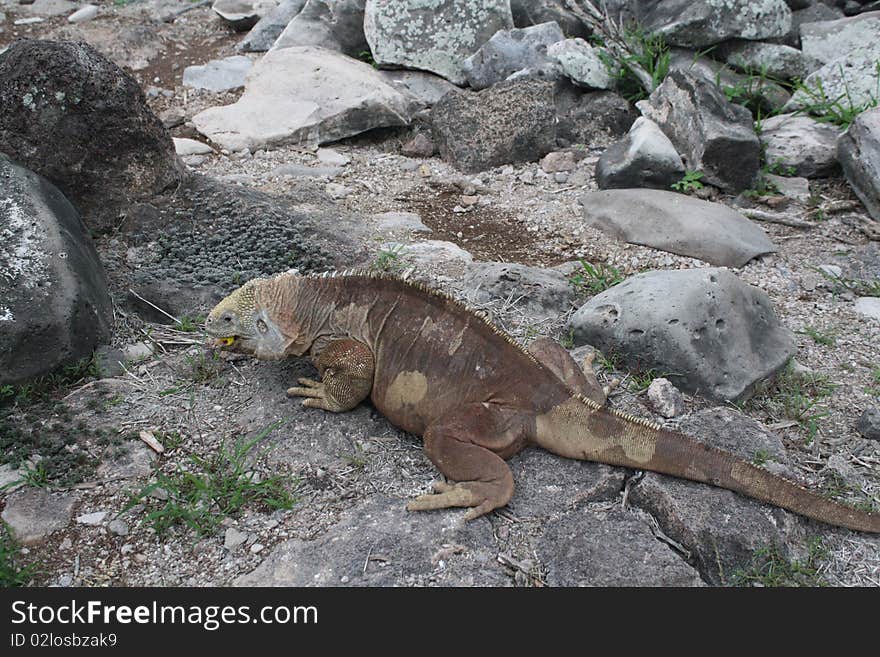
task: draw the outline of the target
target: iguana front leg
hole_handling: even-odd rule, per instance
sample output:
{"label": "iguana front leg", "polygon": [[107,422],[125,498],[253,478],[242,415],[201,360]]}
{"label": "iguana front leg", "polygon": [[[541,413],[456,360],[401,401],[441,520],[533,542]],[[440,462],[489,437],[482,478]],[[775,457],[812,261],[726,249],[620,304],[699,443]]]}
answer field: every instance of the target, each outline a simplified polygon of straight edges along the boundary
{"label": "iguana front leg", "polygon": [[474,519],[508,503],[514,491],[513,475],[504,460],[526,445],[527,423],[519,413],[495,408],[490,404],[472,404],[426,428],[423,438],[425,451],[437,468],[452,481],[434,483],[434,494],[422,495],[408,503],[407,509],[411,511],[459,507],[472,507],[465,516],[466,520]]}
{"label": "iguana front leg", "polygon": [[374,363],[373,355],[368,347],[362,343],[351,339],[343,339],[330,342],[314,361],[322,381],[316,381],[306,378],[298,378],[301,387],[292,387],[287,390],[288,396],[304,396],[303,405],[333,412],[341,412],[352,410],[369,395],[373,385]]}

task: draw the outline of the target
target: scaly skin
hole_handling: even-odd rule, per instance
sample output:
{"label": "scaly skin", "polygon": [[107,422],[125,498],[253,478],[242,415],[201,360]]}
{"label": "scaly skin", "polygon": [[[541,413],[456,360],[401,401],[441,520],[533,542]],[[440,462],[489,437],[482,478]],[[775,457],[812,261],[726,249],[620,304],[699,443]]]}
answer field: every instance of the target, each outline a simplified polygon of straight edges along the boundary
{"label": "scaly skin", "polygon": [[542,340],[529,351],[520,348],[507,334],[444,294],[385,275],[354,273],[324,276],[285,275],[251,281],[218,304],[208,317],[206,329],[223,347],[265,359],[311,356],[322,380],[301,379],[287,394],[305,398],[302,404],[334,412],[349,411],[369,396],[375,407],[400,429],[422,436],[427,455],[449,481],[436,483],[434,494],[420,496],[407,504],[410,511],[468,506],[467,519],[475,518],[508,503],[515,487],[506,459],[531,444],[566,457],[653,471],[722,487],[832,525],[880,533],[880,514],[867,513],[824,498],[796,484],[685,435],[602,406],[602,391],[585,377],[561,346]]}

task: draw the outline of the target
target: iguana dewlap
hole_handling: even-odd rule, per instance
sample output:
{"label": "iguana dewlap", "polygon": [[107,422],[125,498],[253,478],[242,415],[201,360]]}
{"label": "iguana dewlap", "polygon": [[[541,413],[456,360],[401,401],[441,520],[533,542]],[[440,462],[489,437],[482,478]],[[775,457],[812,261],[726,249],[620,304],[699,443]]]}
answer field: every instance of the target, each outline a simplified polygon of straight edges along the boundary
{"label": "iguana dewlap", "polygon": [[304,397],[303,405],[335,412],[351,410],[367,397],[398,428],[422,436],[427,455],[449,481],[435,484],[435,493],[421,496],[408,503],[409,510],[470,507],[465,518],[472,519],[508,503],[515,485],[505,460],[526,446],[537,445],[561,456],[658,472],[723,487],[820,521],[863,531],[880,532],[880,515],[866,512],[832,501],[741,459],[676,432],[602,406],[601,397],[564,350],[544,342],[533,354],[521,348],[505,333],[447,295],[385,275],[354,273],[319,276],[284,275],[250,281],[216,306],[207,319],[206,330],[224,348],[251,354],[262,359],[311,356],[322,380],[299,379],[299,386],[288,389],[288,395]]}

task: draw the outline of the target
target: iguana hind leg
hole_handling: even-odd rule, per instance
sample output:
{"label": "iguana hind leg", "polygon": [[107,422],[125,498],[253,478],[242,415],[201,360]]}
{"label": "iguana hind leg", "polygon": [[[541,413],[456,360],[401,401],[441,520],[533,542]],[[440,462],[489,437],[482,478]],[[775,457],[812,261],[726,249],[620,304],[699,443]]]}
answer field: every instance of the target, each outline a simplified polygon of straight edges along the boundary
{"label": "iguana hind leg", "polygon": [[292,387],[287,390],[288,396],[304,396],[303,405],[333,412],[342,412],[351,410],[367,397],[372,389],[374,369],[374,360],[370,349],[362,343],[349,339],[331,341],[314,361],[321,377],[321,381],[304,378],[297,379],[301,387]]}
{"label": "iguana hind leg", "polygon": [[407,508],[411,511],[458,507],[472,507],[465,516],[466,520],[474,519],[506,504],[513,494],[514,486],[512,473],[504,460],[523,447],[526,441],[526,423],[517,413],[494,409],[491,404],[474,404],[466,407],[454,415],[430,426],[424,431],[424,445],[426,453],[439,470],[452,481],[434,483],[434,494],[423,495],[409,502]]}
{"label": "iguana hind leg", "polygon": [[585,359],[584,367],[579,366],[567,350],[551,338],[541,338],[530,343],[526,349],[533,357],[550,370],[571,389],[602,405],[606,403],[607,391],[599,384],[591,367],[595,352]]}

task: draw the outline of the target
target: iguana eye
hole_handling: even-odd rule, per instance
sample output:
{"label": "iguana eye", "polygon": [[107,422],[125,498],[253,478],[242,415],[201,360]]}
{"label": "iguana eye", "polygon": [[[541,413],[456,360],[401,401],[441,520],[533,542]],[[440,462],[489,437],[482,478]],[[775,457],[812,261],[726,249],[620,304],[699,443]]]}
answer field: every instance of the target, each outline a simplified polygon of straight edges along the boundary
{"label": "iguana eye", "polygon": [[258,319],[256,323],[258,329],[260,333],[266,333],[268,329],[268,327],[264,320],[260,319]]}

